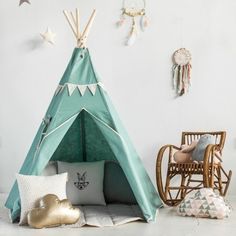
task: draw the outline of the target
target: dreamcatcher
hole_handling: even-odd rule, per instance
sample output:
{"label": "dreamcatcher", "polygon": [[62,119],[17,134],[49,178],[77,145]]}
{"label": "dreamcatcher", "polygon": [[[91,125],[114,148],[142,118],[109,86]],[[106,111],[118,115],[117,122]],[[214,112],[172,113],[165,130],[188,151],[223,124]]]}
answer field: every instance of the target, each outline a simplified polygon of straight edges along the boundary
{"label": "dreamcatcher", "polygon": [[174,52],[173,57],[174,64],[173,69],[173,83],[174,89],[175,89],[178,96],[181,96],[187,92],[188,92],[189,88],[191,84],[190,82],[191,74],[191,67],[192,69],[191,62],[191,56],[190,52],[186,49],[185,48],[181,48]]}
{"label": "dreamcatcher", "polygon": [[140,28],[143,32],[145,30],[148,25],[148,20],[146,16],[146,12],[145,7],[146,9],[146,4],[145,0],[123,0],[123,4],[122,13],[120,17],[120,19],[117,23],[118,27],[121,27],[128,18],[131,18],[132,22],[131,29],[128,35],[127,39],[125,43],[128,47],[129,46],[133,45],[137,37],[138,33],[137,18],[141,18],[139,20]]}

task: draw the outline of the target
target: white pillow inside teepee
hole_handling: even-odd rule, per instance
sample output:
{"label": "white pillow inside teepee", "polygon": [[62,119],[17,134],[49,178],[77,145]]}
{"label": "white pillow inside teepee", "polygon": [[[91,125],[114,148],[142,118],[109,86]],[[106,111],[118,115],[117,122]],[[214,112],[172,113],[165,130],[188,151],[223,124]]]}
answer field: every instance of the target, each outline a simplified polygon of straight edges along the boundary
{"label": "white pillow inside teepee", "polygon": [[44,196],[50,193],[53,194],[57,195],[60,199],[65,199],[67,198],[66,191],[66,183],[68,178],[68,174],[66,173],[61,173],[63,174],[59,174],[50,176],[40,176],[28,175],[16,174],[16,177],[20,195],[21,205],[21,209],[20,220],[19,224],[22,225],[27,224],[27,213],[38,205],[38,201]]}
{"label": "white pillow inside teepee", "polygon": [[217,194],[210,188],[201,188],[203,189],[196,190],[192,192],[192,194],[187,195],[184,200],[180,203],[177,209],[177,213],[182,216],[191,216],[207,218],[211,218],[222,219],[229,216],[230,212],[230,208],[226,203],[223,198]]}

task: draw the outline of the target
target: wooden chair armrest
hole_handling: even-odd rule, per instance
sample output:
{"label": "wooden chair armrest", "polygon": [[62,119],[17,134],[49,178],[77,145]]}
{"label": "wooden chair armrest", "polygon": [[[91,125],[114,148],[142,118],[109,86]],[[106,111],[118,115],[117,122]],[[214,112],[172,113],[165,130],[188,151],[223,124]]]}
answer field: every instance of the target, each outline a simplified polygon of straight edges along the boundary
{"label": "wooden chair armrest", "polygon": [[157,155],[156,162],[156,181],[159,194],[162,200],[165,202],[166,196],[165,192],[163,188],[162,173],[162,163],[163,157],[166,151],[167,152],[168,162],[169,163],[171,162],[171,158],[173,153],[173,149],[177,150],[181,150],[180,148],[174,145],[167,144],[169,145],[162,146],[159,151]]}
{"label": "wooden chair armrest", "polygon": [[[213,187],[214,183],[214,175],[213,177],[214,169],[214,159],[216,155],[214,153],[217,149],[217,151],[221,151],[219,147],[219,145],[215,144],[211,144],[207,146],[204,154],[203,167],[203,174],[204,186],[207,187]],[[221,159],[220,161],[222,161]]]}
{"label": "wooden chair armrest", "polygon": [[157,165],[161,163],[163,157],[165,152],[167,151],[165,150],[169,150],[169,157],[168,155],[169,159],[169,163],[170,162],[172,154],[173,149],[177,150],[181,150],[181,148],[174,145],[168,144],[163,146],[162,146],[159,151],[157,157]]}
{"label": "wooden chair armrest", "polygon": [[[221,162],[222,162],[221,158],[217,157],[214,153],[215,151],[219,151],[221,152],[220,148],[219,150],[219,145],[215,144],[209,144],[206,148],[204,155],[204,163],[214,162],[214,157],[218,158],[220,161]],[[211,161],[210,159],[211,157]]]}

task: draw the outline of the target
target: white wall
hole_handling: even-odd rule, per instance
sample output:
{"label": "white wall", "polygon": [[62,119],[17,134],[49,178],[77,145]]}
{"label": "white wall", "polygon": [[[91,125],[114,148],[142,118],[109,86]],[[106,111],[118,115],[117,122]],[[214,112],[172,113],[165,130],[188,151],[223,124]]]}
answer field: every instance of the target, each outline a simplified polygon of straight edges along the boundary
{"label": "white wall", "polygon": [[[73,9],[78,5],[82,13],[82,23],[86,21],[93,8],[97,8],[98,12],[95,22],[91,31],[88,44],[97,70],[102,78],[123,121],[149,173],[154,181],[155,162],[156,154],[160,147],[167,143],[179,144],[181,130],[226,130],[228,135],[224,154],[225,166],[232,168],[236,174],[236,77],[235,73],[236,57],[236,1],[232,0],[169,0],[147,0],[147,11],[151,22],[148,31],[141,34],[136,44],[130,48],[123,46],[122,42],[128,30],[128,26],[117,30],[114,23],[118,20],[122,1],[100,0],[49,0],[31,0],[32,4],[18,7],[18,0],[11,1],[0,1],[0,142],[0,191],[9,191],[14,179],[14,175],[19,169],[24,159],[43,116],[71,55],[75,43],[71,32],[62,14],[63,9]],[[175,99],[171,86],[171,57],[174,50],[184,46],[192,52],[193,60],[192,87],[188,95]],[[39,32],[43,32],[48,25],[57,34],[55,46],[43,44],[39,36]],[[231,183],[231,194],[235,194],[236,190]],[[183,21],[183,34],[179,32]]]}

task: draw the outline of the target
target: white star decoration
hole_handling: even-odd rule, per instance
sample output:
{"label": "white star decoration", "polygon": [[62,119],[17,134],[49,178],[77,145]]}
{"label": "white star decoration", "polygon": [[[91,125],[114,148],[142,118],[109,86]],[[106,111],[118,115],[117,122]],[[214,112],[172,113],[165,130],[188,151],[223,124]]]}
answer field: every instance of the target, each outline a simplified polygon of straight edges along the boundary
{"label": "white star decoration", "polygon": [[20,7],[23,3],[27,3],[30,4],[30,1],[28,0],[20,0],[19,5]]}
{"label": "white star decoration", "polygon": [[54,39],[56,35],[56,34],[52,32],[50,28],[47,28],[46,32],[44,33],[42,33],[40,34],[43,39],[49,43],[54,44],[55,44],[55,40]]}

